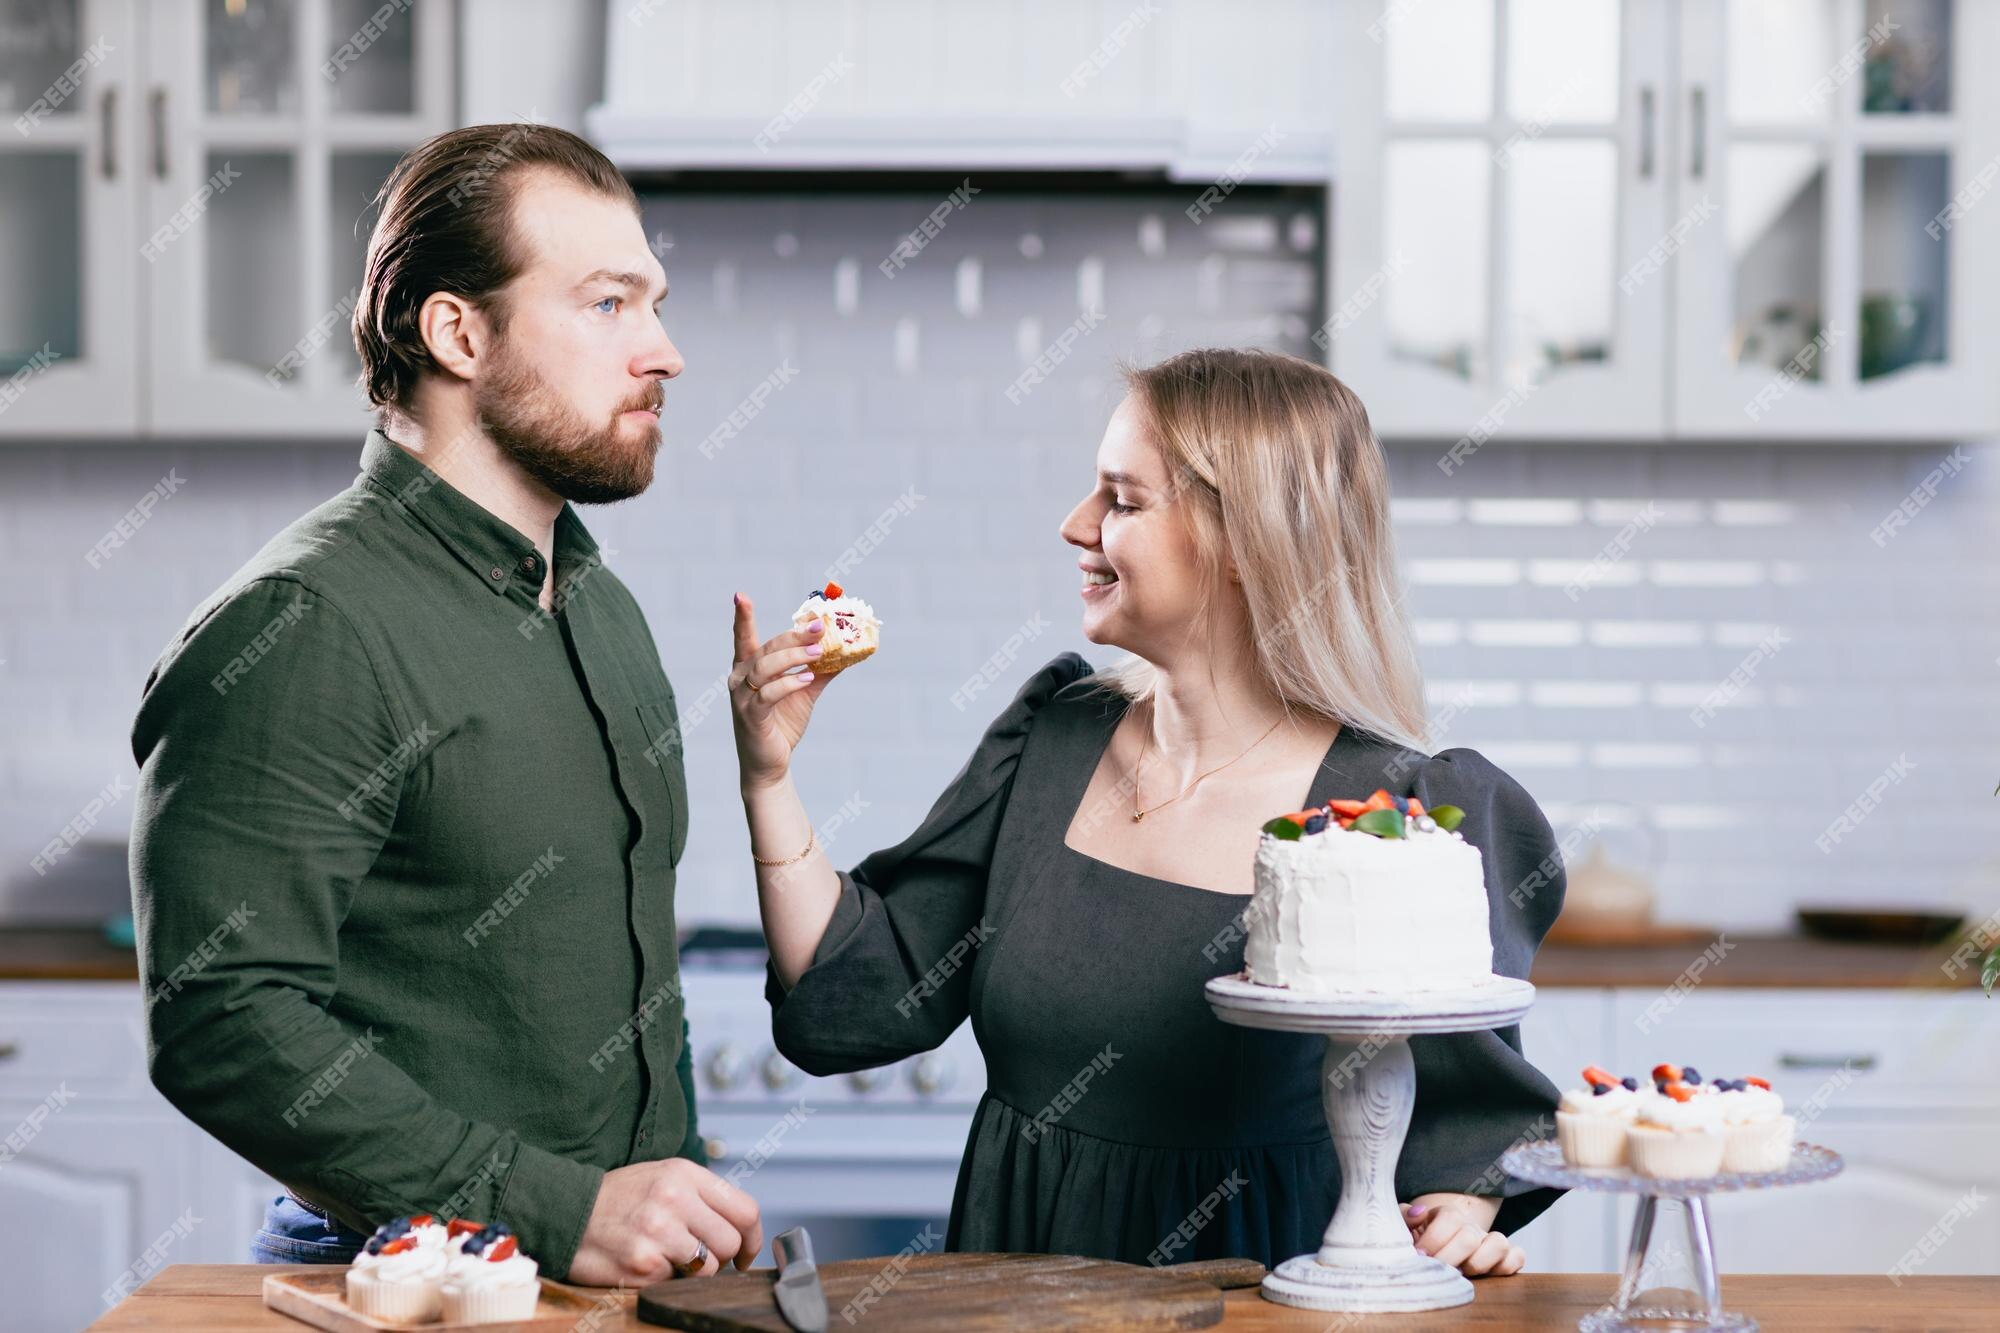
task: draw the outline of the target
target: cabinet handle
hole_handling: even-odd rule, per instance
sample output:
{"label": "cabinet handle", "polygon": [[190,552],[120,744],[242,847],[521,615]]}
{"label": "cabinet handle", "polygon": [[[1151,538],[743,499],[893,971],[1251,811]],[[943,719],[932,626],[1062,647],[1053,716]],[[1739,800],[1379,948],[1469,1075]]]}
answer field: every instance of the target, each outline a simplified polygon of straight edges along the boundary
{"label": "cabinet handle", "polygon": [[109,181],[117,178],[117,87],[112,85],[102,92],[100,100],[100,112],[102,123],[100,147],[100,174]]}
{"label": "cabinet handle", "polygon": [[156,87],[149,98],[151,142],[152,172],[156,179],[165,180],[168,174],[168,166],[166,136],[166,89]]}
{"label": "cabinet handle", "polygon": [[1641,180],[1651,179],[1655,170],[1656,146],[1656,123],[1655,90],[1651,84],[1641,85],[1638,92],[1640,124],[1640,155],[1638,175]]}
{"label": "cabinet handle", "polygon": [[1795,1070],[1842,1069],[1850,1066],[1859,1071],[1872,1070],[1878,1063],[1877,1057],[1871,1054],[1818,1056],[1781,1053],[1778,1058],[1779,1067]]}
{"label": "cabinet handle", "polygon": [[1690,130],[1691,138],[1690,177],[1699,181],[1704,177],[1706,168],[1707,130],[1706,92],[1705,85],[1697,84],[1690,88]]}

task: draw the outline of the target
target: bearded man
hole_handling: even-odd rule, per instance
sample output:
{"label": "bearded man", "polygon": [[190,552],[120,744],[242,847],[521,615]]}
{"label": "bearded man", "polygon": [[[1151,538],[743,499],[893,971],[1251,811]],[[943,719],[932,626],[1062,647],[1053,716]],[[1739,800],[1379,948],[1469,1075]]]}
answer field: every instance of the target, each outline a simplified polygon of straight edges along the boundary
{"label": "bearded man", "polygon": [[666,383],[684,366],[659,317],[667,280],[645,240],[635,194],[609,161],[577,136],[539,125],[489,125],[444,133],[407,154],[384,185],[352,326],[377,420],[353,485],[287,527],[198,608],[149,676],[133,736],[141,771],[131,862],[153,1083],[191,1119],[283,1184],[250,1248],[261,1262],[349,1262],[378,1225],[415,1214],[506,1223],[549,1276],[604,1286],[749,1265],[763,1243],[756,1202],[707,1169],[700,1145],[676,953],[674,887],[689,818],[674,697],[642,613],[570,507],[635,497],[652,481]]}

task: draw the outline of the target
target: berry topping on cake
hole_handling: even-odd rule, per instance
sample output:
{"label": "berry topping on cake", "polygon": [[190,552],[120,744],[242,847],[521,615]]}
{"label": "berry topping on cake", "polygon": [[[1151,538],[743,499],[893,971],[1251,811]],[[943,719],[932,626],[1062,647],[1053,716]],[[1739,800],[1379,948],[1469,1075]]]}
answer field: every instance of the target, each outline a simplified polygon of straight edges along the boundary
{"label": "berry topping on cake", "polygon": [[1697,1070],[1690,1065],[1682,1068],[1680,1079],[1691,1085],[1699,1085],[1702,1081]]}
{"label": "berry topping on cake", "polygon": [[1651,1072],[1652,1076],[1656,1083],[1664,1081],[1679,1081],[1682,1077],[1682,1071],[1679,1066],[1665,1063],[1654,1066]]}
{"label": "berry topping on cake", "polygon": [[1428,834],[1441,830],[1451,832],[1462,822],[1464,810],[1448,804],[1427,809],[1419,798],[1398,796],[1379,788],[1364,800],[1333,798],[1316,809],[1287,813],[1264,823],[1261,830],[1283,840],[1296,840],[1301,836],[1321,833],[1337,826],[1340,830],[1359,832],[1386,839],[1401,839],[1413,832]]}
{"label": "berry topping on cake", "polygon": [[829,599],[836,599],[844,595],[844,589],[837,582],[829,581],[824,587],[824,596]]}
{"label": "berry topping on cake", "polygon": [[1636,1077],[1627,1076],[1621,1080],[1621,1084],[1626,1090],[1636,1092],[1639,1087],[1639,1082]]}
{"label": "berry topping on cake", "polygon": [[1599,1066],[1593,1065],[1584,1068],[1581,1075],[1587,1083],[1594,1086],[1599,1084],[1616,1085],[1619,1081],[1617,1076]]}
{"label": "berry topping on cake", "polygon": [[462,1246],[461,1253],[475,1256],[484,1254],[489,1261],[497,1261],[512,1256],[516,1251],[517,1243],[509,1227],[503,1223],[493,1223],[482,1228],[467,1238]]}
{"label": "berry topping on cake", "polygon": [[1307,834],[1315,834],[1323,832],[1327,827],[1329,820],[1327,815],[1317,813],[1308,817],[1303,824],[1303,832]]}
{"label": "berry topping on cake", "polygon": [[383,1244],[377,1252],[383,1256],[391,1255],[415,1249],[418,1243],[413,1235],[405,1234]]}
{"label": "berry topping on cake", "polygon": [[1610,1093],[1613,1089],[1614,1085],[1606,1083],[1594,1083],[1591,1085],[1593,1096],[1601,1096]]}
{"label": "berry topping on cake", "polygon": [[452,1238],[466,1234],[476,1233],[484,1229],[485,1224],[474,1220],[463,1218],[455,1218],[447,1225],[447,1237]]}
{"label": "berry topping on cake", "polygon": [[1771,1084],[1765,1079],[1754,1076],[1750,1076],[1740,1081],[1746,1084],[1767,1091],[1771,1091]]}
{"label": "berry topping on cake", "polygon": [[1678,1102],[1687,1102],[1695,1096],[1695,1089],[1689,1085],[1678,1080],[1673,1080],[1666,1083],[1663,1090],[1665,1094]]}

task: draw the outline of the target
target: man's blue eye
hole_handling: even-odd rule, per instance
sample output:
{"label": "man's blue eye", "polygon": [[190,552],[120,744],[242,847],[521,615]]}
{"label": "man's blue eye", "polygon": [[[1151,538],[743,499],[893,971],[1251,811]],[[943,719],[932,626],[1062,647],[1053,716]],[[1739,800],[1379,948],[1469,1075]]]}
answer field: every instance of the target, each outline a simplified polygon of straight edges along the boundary
{"label": "man's blue eye", "polygon": [[614,313],[614,309],[608,309],[605,307],[615,307],[620,299],[616,297],[605,297],[596,303],[596,307],[603,313],[609,314]]}

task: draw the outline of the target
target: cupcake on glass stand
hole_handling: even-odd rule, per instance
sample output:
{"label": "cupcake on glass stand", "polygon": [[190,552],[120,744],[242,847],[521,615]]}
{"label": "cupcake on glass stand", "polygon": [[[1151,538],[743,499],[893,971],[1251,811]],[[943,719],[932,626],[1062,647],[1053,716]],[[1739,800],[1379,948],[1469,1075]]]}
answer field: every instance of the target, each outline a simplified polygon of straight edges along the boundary
{"label": "cupcake on glass stand", "polygon": [[1464,813],[1451,805],[1426,811],[1419,801],[1378,790],[1365,800],[1339,800],[1271,820],[1260,837],[1245,945],[1246,973],[1209,980],[1205,995],[1219,1019],[1244,1026],[1324,1034],[1323,1099],[1342,1179],[1339,1201],[1317,1252],[1285,1260],[1263,1280],[1263,1295],[1274,1302],[1313,1310],[1407,1313],[1470,1303],[1473,1286],[1459,1271],[1416,1250],[1394,1194],[1395,1170],[1415,1102],[1415,1075],[1408,1037],[1506,1027],[1524,1016],[1535,994],[1530,983],[1493,974],[1486,891],[1480,852],[1455,831]]}

